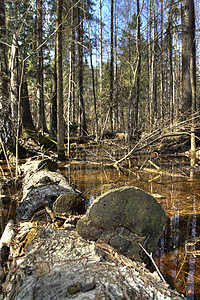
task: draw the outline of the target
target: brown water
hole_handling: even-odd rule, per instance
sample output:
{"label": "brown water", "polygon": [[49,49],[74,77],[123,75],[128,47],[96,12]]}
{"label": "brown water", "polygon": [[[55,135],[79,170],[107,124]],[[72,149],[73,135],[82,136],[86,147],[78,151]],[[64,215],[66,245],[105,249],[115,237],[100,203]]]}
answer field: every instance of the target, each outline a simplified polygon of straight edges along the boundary
{"label": "brown water", "polygon": [[[126,185],[139,187],[155,196],[162,206],[168,218],[165,230],[161,238],[154,258],[156,263],[172,287],[174,286],[180,293],[184,293],[188,299],[200,299],[200,250],[200,240],[198,241],[200,237],[200,174],[193,175],[184,173],[184,160],[172,161],[158,162],[162,169],[170,173],[177,171],[186,177],[165,175],[160,175],[153,172],[143,172],[132,170],[125,170],[125,174],[118,170],[112,167],[105,167],[96,164],[79,162],[69,164],[68,161],[60,166],[61,170],[89,200],[90,203],[98,196],[112,188],[119,187]],[[7,218],[6,215],[9,209],[8,203],[10,202],[11,196],[4,191],[1,192],[6,196],[0,199],[0,223],[1,227]],[[141,165],[141,161],[136,161],[131,162],[135,165]],[[14,204],[11,210],[11,215],[14,215]],[[147,167],[147,161],[142,164]],[[152,170],[156,169],[152,166]]]}
{"label": "brown water", "polygon": [[[127,171],[126,175],[112,167],[105,168],[95,165],[82,163],[71,165],[66,164],[62,169],[66,176],[70,176],[72,181],[81,192],[89,199],[90,203],[98,196],[112,188],[127,185],[132,186],[136,186],[154,195],[165,211],[167,217],[167,224],[164,232],[161,238],[154,258],[156,263],[170,285],[175,288],[181,293],[185,294],[188,299],[200,299],[200,256],[198,252],[200,249],[200,229],[200,174],[196,174],[191,180],[190,174],[184,177],[176,177],[143,172]],[[174,161],[171,165],[167,164],[168,172],[173,173],[178,168]],[[189,243],[191,238],[195,239],[192,245],[189,252]]]}

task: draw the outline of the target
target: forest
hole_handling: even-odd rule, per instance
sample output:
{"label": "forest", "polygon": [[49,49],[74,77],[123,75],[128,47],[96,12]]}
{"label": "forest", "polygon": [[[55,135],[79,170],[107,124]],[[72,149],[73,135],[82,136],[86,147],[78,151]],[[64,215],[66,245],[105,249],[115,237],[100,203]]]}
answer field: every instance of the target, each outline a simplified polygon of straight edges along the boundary
{"label": "forest", "polygon": [[113,137],[117,132],[126,140],[129,150],[132,140],[150,133],[162,134],[187,134],[191,140],[191,160],[194,165],[196,153],[195,135],[198,135],[199,109],[200,104],[199,97],[199,1],[158,1],[154,0],[144,1],[117,0],[93,2],[89,1],[47,1],[43,0],[29,1],[0,1],[0,56],[1,62],[0,79],[0,126],[1,144],[5,152],[9,149],[18,148],[18,142],[23,134],[33,135],[34,131],[42,137],[50,137],[55,141],[59,157],[63,158],[69,151],[70,136],[90,136],[97,141],[106,136]]}
{"label": "forest", "polygon": [[[7,299],[24,299],[28,286],[35,299],[48,299],[50,291],[53,299],[61,294],[63,298],[95,294],[96,299],[101,299],[101,295],[112,298],[160,299],[160,294],[172,299],[191,299],[200,297],[200,177],[199,173],[200,105],[200,8],[198,0],[98,0],[40,0],[22,1],[0,0],[0,230],[2,234],[0,241],[0,290]],[[144,256],[151,260],[158,275],[143,269]],[[5,231],[10,232],[8,245],[4,241]],[[77,276],[75,281],[65,279]],[[64,270],[60,279],[60,271],[64,265]],[[101,220],[94,227],[95,219]],[[159,298],[151,298],[153,292]],[[5,245],[7,253],[1,252]]]}

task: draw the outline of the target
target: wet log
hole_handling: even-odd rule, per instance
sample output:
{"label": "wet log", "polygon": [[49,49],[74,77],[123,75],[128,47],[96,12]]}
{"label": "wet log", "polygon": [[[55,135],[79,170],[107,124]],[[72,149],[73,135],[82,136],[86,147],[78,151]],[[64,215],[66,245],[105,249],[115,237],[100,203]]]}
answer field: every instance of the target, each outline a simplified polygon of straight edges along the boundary
{"label": "wet log", "polygon": [[71,186],[63,175],[56,169],[57,165],[48,159],[41,161],[27,162],[22,168],[24,173],[23,186],[23,196],[16,211],[16,216],[18,220],[30,220],[36,211],[43,209],[46,207],[52,208],[55,201],[60,195],[67,194],[71,198],[72,195],[76,195],[75,199],[76,198],[80,198],[80,203],[84,203],[84,199],[82,199],[77,191]]}
{"label": "wet log", "polygon": [[[112,247],[99,240],[97,242],[84,240],[76,231],[58,230],[41,227],[34,227],[34,236],[27,247],[26,253],[24,258],[16,256],[17,250],[20,246],[19,240],[23,238],[20,230],[14,241],[16,246],[11,254],[17,262],[17,266],[13,272],[8,274],[7,278],[2,287],[4,299],[63,299],[147,299],[185,299],[175,291],[171,290],[167,284],[163,283],[156,272],[150,273],[143,264],[131,260],[120,254]],[[21,223],[21,229],[23,232],[23,225],[27,228],[26,223]]]}

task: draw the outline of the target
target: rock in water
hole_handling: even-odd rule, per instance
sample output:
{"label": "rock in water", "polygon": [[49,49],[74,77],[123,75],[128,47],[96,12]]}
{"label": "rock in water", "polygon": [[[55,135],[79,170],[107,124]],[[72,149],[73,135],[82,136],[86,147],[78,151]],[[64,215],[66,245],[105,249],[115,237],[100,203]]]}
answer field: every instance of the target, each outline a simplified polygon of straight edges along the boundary
{"label": "rock in water", "polygon": [[161,206],[154,197],[140,189],[128,186],[111,190],[98,197],[88,209],[85,216],[77,222],[77,227],[78,233],[83,237],[90,240],[102,239],[115,248],[121,253],[133,259],[140,260],[140,248],[137,243],[143,244],[146,249],[151,252],[155,251],[159,239],[162,234],[166,219],[165,213]]}

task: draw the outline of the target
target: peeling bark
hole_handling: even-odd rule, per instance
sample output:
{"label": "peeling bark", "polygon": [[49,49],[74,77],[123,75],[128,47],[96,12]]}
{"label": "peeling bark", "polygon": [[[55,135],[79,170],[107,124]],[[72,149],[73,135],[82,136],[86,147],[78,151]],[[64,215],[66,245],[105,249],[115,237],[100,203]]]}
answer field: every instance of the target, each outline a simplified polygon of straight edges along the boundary
{"label": "peeling bark", "polygon": [[[37,227],[30,223],[22,223],[20,230],[14,241],[15,247],[11,254],[15,263],[15,271],[9,273],[2,287],[4,295],[4,299],[35,299],[39,300],[48,299],[74,299],[78,300],[85,299],[159,299],[184,299],[184,297],[171,290],[168,285],[162,282],[156,272],[151,273],[146,269],[144,265],[133,261],[119,254],[110,246],[99,241],[97,243],[87,241],[80,237],[75,230],[72,231],[49,229],[42,227]],[[26,228],[26,254],[23,258],[18,257],[20,253],[19,249],[22,245],[21,241],[23,237],[24,228]],[[29,236],[32,231],[32,238]]]}

